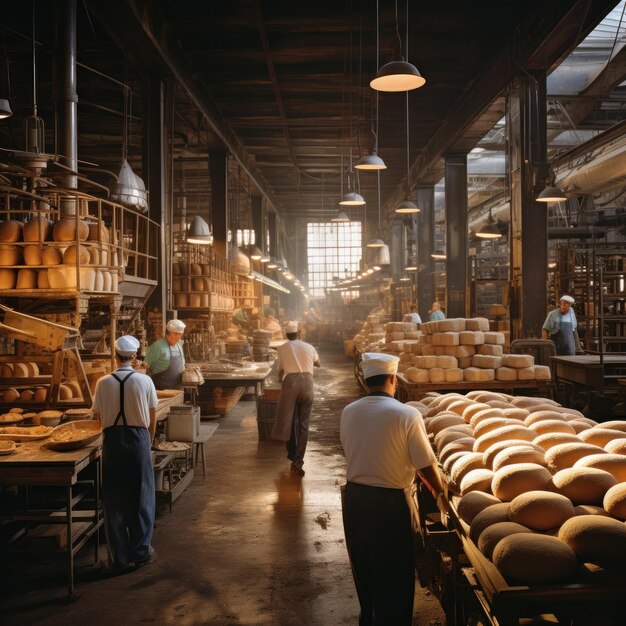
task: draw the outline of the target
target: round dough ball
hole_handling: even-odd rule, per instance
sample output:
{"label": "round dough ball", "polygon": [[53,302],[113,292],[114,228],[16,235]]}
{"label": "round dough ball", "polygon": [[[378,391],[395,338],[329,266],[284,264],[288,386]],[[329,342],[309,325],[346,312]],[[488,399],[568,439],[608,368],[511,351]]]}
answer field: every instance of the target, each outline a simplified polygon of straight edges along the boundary
{"label": "round dough ball", "polygon": [[567,497],[575,504],[584,504],[597,505],[601,504],[606,493],[617,481],[614,476],[605,471],[594,468],[567,468],[556,473],[553,477],[552,481],[557,492]]}
{"label": "round dough ball", "polygon": [[579,437],[587,443],[603,447],[611,441],[618,439],[624,438],[624,434],[621,430],[616,430],[599,427],[593,427],[580,433]]}
{"label": "round dough ball", "polygon": [[494,550],[499,542],[506,537],[519,533],[533,533],[530,529],[520,524],[508,521],[510,522],[500,522],[486,528],[481,534],[478,541],[478,549],[491,561]]}
{"label": "round dough ball", "polygon": [[559,539],[571,547],[581,561],[607,566],[613,564],[622,565],[626,555],[626,524],[611,517],[606,517],[599,515],[581,515],[567,520],[561,527],[558,534]]}
{"label": "round dough ball", "polygon": [[479,491],[487,493],[491,493],[491,484],[493,477],[493,471],[486,469],[473,469],[466,474],[461,481],[460,487],[461,495],[465,495],[468,493],[475,491]]}
{"label": "round dough ball", "polygon": [[[606,493],[603,500],[603,508],[612,516],[622,520],[626,520],[626,483],[620,483],[611,487]],[[585,471],[590,471],[590,468]]]}
{"label": "round dough ball", "polygon": [[556,471],[574,466],[577,461],[587,456],[600,454],[605,452],[601,447],[585,443],[567,443],[554,446],[547,450],[545,456],[546,460],[551,468]]}
{"label": "round dough ball", "polygon": [[511,501],[517,496],[528,491],[540,491],[547,490],[551,482],[551,474],[546,468],[536,464],[528,463],[522,463],[504,467],[495,472],[492,484],[492,491],[494,495],[504,502]]}
{"label": "round dough ball", "polygon": [[457,505],[457,511],[458,515],[465,523],[470,524],[479,513],[488,507],[495,504],[499,504],[501,501],[491,494],[480,491],[472,491],[461,497]]}
{"label": "round dough ball", "polygon": [[538,490],[523,493],[513,499],[509,506],[509,519],[537,531],[545,531],[559,527],[568,519],[575,516],[575,511],[572,502],[565,496],[547,491]]}
{"label": "round dough ball", "polygon": [[508,515],[508,503],[501,503],[489,506],[475,515],[470,525],[470,537],[475,544],[477,544],[480,536],[485,529],[496,523],[510,521]]}
{"label": "round dough ball", "polygon": [[495,457],[492,464],[492,469],[496,471],[505,466],[523,463],[531,463],[544,466],[546,465],[543,451],[526,445],[521,445],[517,446],[512,446],[502,449]]}
{"label": "round dough ball", "polygon": [[603,470],[609,472],[616,478],[618,482],[626,482],[626,456],[619,454],[613,454],[603,453],[601,454],[595,454],[582,458],[575,463],[574,467],[580,468],[591,467]]}
{"label": "round dough ball", "polygon": [[557,583],[570,579],[576,573],[578,562],[575,554],[571,548],[555,537],[537,534],[518,533],[504,538],[497,545],[493,553],[493,562],[507,580],[527,584],[540,584]]}

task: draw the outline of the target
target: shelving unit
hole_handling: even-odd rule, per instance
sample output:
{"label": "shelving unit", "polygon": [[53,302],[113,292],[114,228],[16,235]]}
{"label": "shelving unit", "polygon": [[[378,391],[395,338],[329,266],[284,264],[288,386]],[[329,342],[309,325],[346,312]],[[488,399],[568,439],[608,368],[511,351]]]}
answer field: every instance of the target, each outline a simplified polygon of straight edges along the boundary
{"label": "shelving unit", "polygon": [[508,284],[508,255],[504,253],[491,252],[487,253],[479,253],[472,257],[472,308],[471,315],[490,318],[491,313],[491,305],[496,304],[501,304],[504,299],[503,291]]}
{"label": "shelving unit", "polygon": [[[626,353],[626,256],[624,243],[579,243],[575,248],[562,246],[557,249],[557,267],[555,273],[555,292],[559,294],[567,293],[573,296],[576,302],[574,307],[578,322],[578,334],[585,352],[600,352],[600,338],[602,335],[604,352]],[[600,311],[600,294],[603,300],[603,311]]]}

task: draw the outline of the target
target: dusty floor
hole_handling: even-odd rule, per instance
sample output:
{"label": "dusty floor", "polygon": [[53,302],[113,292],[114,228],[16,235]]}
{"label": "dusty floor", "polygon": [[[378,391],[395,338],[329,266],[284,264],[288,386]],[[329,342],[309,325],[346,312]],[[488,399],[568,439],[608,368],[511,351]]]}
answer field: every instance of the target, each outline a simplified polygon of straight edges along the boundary
{"label": "dusty floor", "polygon": [[[352,375],[352,363],[339,353],[321,351],[322,369],[316,376],[316,399],[305,465],[306,475],[302,480],[291,478],[283,444],[258,441],[253,402],[241,402],[233,412],[220,421],[220,427],[206,445],[208,462],[206,479],[198,472],[192,484],[174,505],[172,514],[164,510],[158,517],[154,540],[158,558],[153,564],[125,576],[104,580],[79,577],[78,588],[82,598],[72,604],[63,601],[63,562],[48,560],[20,566],[2,566],[0,625],[109,625],[150,624],[183,626],[208,625],[285,625],[329,626],[357,623],[359,610],[344,542],[338,486],[345,481],[345,465],[339,444],[338,427],[342,407],[361,393]],[[417,586],[414,624],[424,626],[445,621],[436,600]],[[83,564],[88,564],[91,549],[81,552]]]}

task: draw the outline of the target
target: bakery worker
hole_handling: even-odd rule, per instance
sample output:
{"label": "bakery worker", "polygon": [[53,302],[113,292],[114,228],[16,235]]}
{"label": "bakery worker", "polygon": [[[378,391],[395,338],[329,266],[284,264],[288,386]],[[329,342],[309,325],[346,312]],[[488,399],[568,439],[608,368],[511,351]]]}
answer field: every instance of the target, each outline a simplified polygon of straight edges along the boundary
{"label": "bakery worker", "polygon": [[441,308],[441,303],[438,301],[434,301],[431,308],[429,312],[429,321],[437,321],[444,320],[445,316]]}
{"label": "bakery worker", "polygon": [[151,453],[151,446],[155,431],[157,398],[154,383],[150,377],[134,370],[131,364],[140,345],[134,336],[122,336],[115,341],[115,350],[118,367],[115,372],[100,379],[96,386],[92,411],[103,427],[102,468],[103,502],[109,557],[110,574],[118,574],[146,564],[154,559],[154,551],[151,545],[155,515],[155,487]]}
{"label": "bakery worker", "polygon": [[165,336],[152,344],[146,352],[145,359],[154,383],[157,389],[174,389],[180,387],[182,380],[182,374],[185,368],[185,361],[183,351],[183,344],[181,340],[186,326],[181,320],[173,319],[167,322]]}
{"label": "bakery worker", "polygon": [[417,304],[411,304],[410,308],[410,312],[403,316],[403,322],[408,322],[417,324],[421,324],[422,322],[421,318],[417,311]]}
{"label": "bakery worker", "polygon": [[304,476],[303,461],[308,439],[309,422],[314,396],[313,373],[315,367],[321,367],[318,354],[314,347],[299,339],[299,329],[297,321],[290,321],[285,324],[285,333],[288,341],[276,349],[279,374],[282,379],[282,386],[272,433],[273,439],[287,442],[287,458],[292,461],[291,472],[299,476]]}
{"label": "bakery worker", "polygon": [[543,325],[542,332],[542,338],[546,339],[550,339],[554,342],[556,350],[556,354],[560,356],[574,356],[576,351],[576,344],[575,335],[577,327],[577,319],[571,305],[575,303],[574,298],[568,295],[562,295],[559,302],[559,307],[549,313]]}
{"label": "bakery worker", "polygon": [[343,512],[346,541],[361,610],[359,626],[379,625],[410,626],[412,622],[415,576],[414,538],[408,494],[412,492],[417,470],[435,495],[440,508],[446,509],[442,497],[443,488],[435,457],[425,431],[423,419],[416,409],[394,399],[399,358],[393,355],[378,353],[363,353],[361,368],[370,394],[345,407],[340,420],[340,437],[347,463],[347,481]]}

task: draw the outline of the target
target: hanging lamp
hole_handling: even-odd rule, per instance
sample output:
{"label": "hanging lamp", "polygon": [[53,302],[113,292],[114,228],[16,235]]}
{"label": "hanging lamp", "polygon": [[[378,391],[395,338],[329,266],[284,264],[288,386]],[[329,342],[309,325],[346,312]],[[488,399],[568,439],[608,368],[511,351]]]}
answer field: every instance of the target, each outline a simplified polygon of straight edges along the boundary
{"label": "hanging lamp", "polygon": [[490,209],[489,212],[489,216],[486,222],[476,234],[477,237],[485,239],[496,239],[502,237],[502,233],[498,229]]}
{"label": "hanging lamp", "polygon": [[[402,54],[402,43],[399,31],[397,0],[395,1],[395,30],[396,34],[395,43],[396,50],[394,59],[379,68],[376,77],[370,83],[370,87],[378,91],[389,92],[399,92],[411,90],[422,87],[426,81],[414,65],[405,60]],[[407,24],[406,47],[406,53],[408,59],[408,0],[407,0],[406,19]],[[377,47],[379,47],[378,34],[379,23],[378,6],[377,1]]]}
{"label": "hanging lamp", "polygon": [[406,199],[399,204],[395,209],[395,213],[403,215],[408,214],[417,214],[420,210],[410,198],[411,191],[409,182],[410,172],[410,152],[409,115],[409,96],[407,91],[405,95],[406,125],[406,175],[407,195]]}
{"label": "hanging lamp", "polygon": [[[370,146],[367,151],[363,154],[354,166],[354,169],[366,171],[378,171],[388,169],[382,158],[379,157],[377,153],[377,146],[378,140],[372,124],[370,131]],[[376,116],[378,117],[378,105]]]}
{"label": "hanging lamp", "polygon": [[339,203],[340,206],[364,206],[366,203],[364,198],[358,193],[354,192],[350,192],[343,195],[342,199]]}
{"label": "hanging lamp", "polygon": [[537,202],[548,203],[553,203],[565,201],[567,200],[565,193],[561,188],[554,185],[549,184],[542,190],[536,199]]}
{"label": "hanging lamp", "polygon": [[445,260],[446,258],[446,252],[440,249],[436,249],[431,255],[432,258],[436,260]]}
{"label": "hanging lamp", "polygon": [[5,119],[13,115],[13,113],[8,99],[0,99],[0,119]]}
{"label": "hanging lamp", "polygon": [[188,229],[186,239],[188,243],[204,245],[211,245],[213,242],[213,236],[210,231],[208,223],[200,216],[196,215],[193,218]]}
{"label": "hanging lamp", "polygon": [[260,261],[263,257],[263,255],[259,248],[255,245],[253,245],[249,247],[250,254],[249,255],[250,259],[254,261]]}
{"label": "hanging lamp", "polygon": [[350,222],[350,219],[346,213],[342,211],[340,211],[337,216],[331,219],[331,222],[338,223],[345,223]]}

